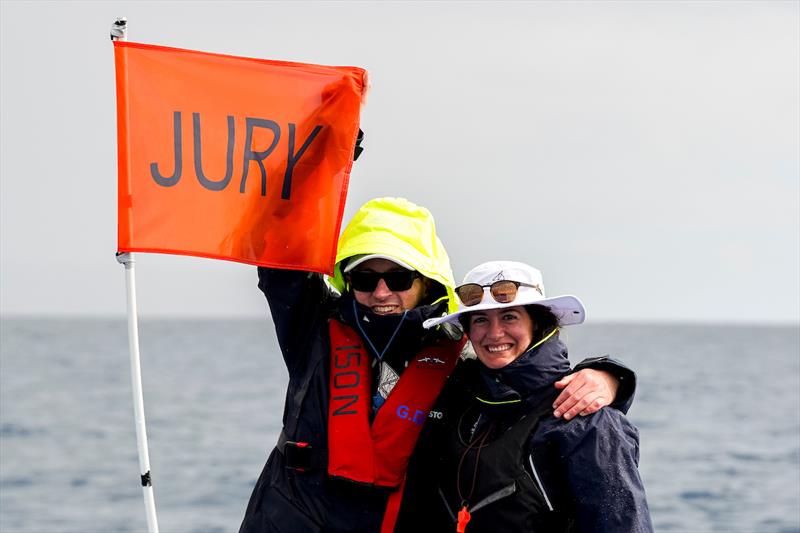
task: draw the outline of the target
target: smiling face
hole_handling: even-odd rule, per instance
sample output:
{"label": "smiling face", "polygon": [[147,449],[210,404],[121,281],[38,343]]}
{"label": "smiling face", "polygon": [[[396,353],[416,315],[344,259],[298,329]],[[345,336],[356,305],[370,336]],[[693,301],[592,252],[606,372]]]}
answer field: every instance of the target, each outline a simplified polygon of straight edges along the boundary
{"label": "smiling face", "polygon": [[[374,313],[380,315],[398,314],[416,307],[425,296],[425,283],[423,278],[415,278],[410,289],[403,291],[393,291],[389,289],[384,279],[380,279],[375,289],[369,292],[353,290],[355,300],[360,304],[367,307]],[[388,259],[372,259],[357,266],[354,271],[363,272],[381,273],[390,272],[403,272],[407,270]]]}
{"label": "smiling face", "polygon": [[536,325],[522,306],[516,306],[507,308],[486,310],[470,313],[468,318],[469,330],[469,337],[478,358],[487,368],[496,369],[504,367],[512,362],[522,355],[531,344],[536,330]]}

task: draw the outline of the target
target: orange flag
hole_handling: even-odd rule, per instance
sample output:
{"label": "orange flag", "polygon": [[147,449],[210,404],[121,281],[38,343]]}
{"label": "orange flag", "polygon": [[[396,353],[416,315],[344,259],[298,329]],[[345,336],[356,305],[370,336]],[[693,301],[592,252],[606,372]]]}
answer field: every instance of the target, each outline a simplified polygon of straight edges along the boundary
{"label": "orange flag", "polygon": [[126,42],[115,41],[118,131],[118,250],[177,254],[215,258],[260,265],[331,273],[358,131],[360,104],[364,87],[364,69],[261,60]]}

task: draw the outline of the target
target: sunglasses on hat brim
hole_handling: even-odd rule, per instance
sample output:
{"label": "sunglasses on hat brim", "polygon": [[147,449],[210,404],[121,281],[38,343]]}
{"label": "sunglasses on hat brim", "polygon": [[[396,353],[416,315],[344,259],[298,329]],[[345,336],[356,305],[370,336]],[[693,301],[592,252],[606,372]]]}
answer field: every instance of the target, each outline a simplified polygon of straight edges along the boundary
{"label": "sunglasses on hat brim", "polygon": [[529,287],[535,289],[541,295],[542,291],[540,286],[509,280],[501,280],[488,285],[482,285],[475,283],[468,283],[455,288],[455,292],[458,297],[464,306],[469,307],[476,305],[483,301],[484,293],[484,289],[488,288],[491,295],[494,300],[499,303],[510,303],[515,300],[520,286]]}
{"label": "sunglasses on hat brim", "polygon": [[354,271],[347,273],[346,278],[353,289],[360,292],[371,292],[376,289],[380,280],[383,279],[388,289],[395,292],[400,292],[408,290],[412,287],[414,280],[421,275],[416,271],[403,270],[401,271],[379,272],[365,271]]}

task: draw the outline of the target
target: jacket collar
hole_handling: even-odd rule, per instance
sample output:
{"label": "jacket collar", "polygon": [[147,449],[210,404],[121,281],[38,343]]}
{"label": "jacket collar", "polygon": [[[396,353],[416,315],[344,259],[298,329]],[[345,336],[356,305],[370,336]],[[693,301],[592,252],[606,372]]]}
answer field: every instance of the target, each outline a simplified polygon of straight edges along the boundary
{"label": "jacket collar", "polygon": [[368,308],[357,303],[350,292],[346,292],[339,300],[339,314],[343,322],[354,329],[364,340],[368,351],[372,356],[388,363],[398,372],[402,372],[406,363],[420,350],[423,344],[430,336],[435,335],[434,330],[425,330],[422,325],[426,319],[440,315],[447,309],[445,300],[429,305],[421,305],[401,315],[375,315]]}
{"label": "jacket collar", "polygon": [[513,410],[515,406],[533,406],[552,396],[554,392],[553,383],[560,379],[570,371],[566,345],[559,339],[558,332],[546,341],[530,349],[505,367],[494,370],[479,364],[480,383],[476,392],[479,401],[487,405],[493,410]]}

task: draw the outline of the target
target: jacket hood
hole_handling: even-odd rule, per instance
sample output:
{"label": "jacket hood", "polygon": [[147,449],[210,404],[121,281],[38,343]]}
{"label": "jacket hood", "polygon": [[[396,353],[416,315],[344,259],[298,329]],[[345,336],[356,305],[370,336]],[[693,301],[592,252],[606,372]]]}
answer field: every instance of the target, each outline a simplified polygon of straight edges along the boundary
{"label": "jacket hood", "polygon": [[458,310],[454,292],[455,282],[446,250],[437,235],[433,216],[427,209],[402,198],[385,197],[371,200],[364,204],[356,213],[339,238],[337,254],[333,277],[329,278],[329,284],[344,294],[346,286],[342,272],[342,261],[357,255],[368,254],[383,254],[397,259],[411,266],[422,275],[442,285],[446,289],[448,313]]}

